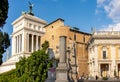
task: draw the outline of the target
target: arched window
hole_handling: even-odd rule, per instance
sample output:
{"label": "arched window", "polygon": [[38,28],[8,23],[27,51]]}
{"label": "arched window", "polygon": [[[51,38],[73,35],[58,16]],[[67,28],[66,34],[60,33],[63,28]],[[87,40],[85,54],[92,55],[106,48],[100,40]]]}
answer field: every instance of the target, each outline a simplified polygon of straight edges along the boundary
{"label": "arched window", "polygon": [[107,57],[107,48],[104,46],[102,49],[102,55],[103,59],[106,59]]}

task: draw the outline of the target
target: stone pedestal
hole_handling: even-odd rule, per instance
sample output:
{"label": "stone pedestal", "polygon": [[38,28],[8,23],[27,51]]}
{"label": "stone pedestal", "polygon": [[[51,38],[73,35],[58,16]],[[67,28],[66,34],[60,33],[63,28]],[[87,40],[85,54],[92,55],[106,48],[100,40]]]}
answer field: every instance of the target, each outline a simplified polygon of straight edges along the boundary
{"label": "stone pedestal", "polygon": [[66,63],[59,63],[57,68],[56,71],[56,81],[54,82],[69,82],[68,79],[68,75],[67,71],[68,71]]}
{"label": "stone pedestal", "polygon": [[48,76],[46,82],[55,82],[55,68],[50,68],[48,71]]}
{"label": "stone pedestal", "polygon": [[60,61],[57,68],[56,69],[56,81],[54,82],[69,82],[68,79],[68,71],[66,61],[66,36],[60,36],[60,58],[59,56],[60,60],[59,58]]}

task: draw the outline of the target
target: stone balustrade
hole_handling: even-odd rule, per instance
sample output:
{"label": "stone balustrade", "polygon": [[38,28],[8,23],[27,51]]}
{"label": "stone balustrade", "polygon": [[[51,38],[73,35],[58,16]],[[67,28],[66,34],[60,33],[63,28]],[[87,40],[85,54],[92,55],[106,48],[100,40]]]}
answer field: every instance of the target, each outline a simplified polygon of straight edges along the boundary
{"label": "stone balustrade", "polygon": [[120,31],[98,31],[93,34],[94,35],[110,35],[108,36],[112,35],[115,35],[116,36],[120,35]]}

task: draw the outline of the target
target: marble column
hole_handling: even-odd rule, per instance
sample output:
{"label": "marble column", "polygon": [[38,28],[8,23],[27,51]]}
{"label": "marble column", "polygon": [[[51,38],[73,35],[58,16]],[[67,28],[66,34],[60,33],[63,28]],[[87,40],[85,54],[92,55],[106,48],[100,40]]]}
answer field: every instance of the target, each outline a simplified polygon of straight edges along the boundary
{"label": "marble column", "polygon": [[41,38],[42,37],[38,36],[38,51],[40,48]]}
{"label": "marble column", "polygon": [[29,38],[29,34],[27,34],[27,52],[29,52],[29,43],[30,39]]}
{"label": "marble column", "polygon": [[116,74],[118,77],[118,64],[116,62]]}
{"label": "marble column", "polygon": [[111,63],[111,74],[113,78],[114,76],[114,70],[116,70],[115,67],[116,63],[115,59],[116,57],[115,53],[116,55],[115,49],[115,45],[111,45],[111,55],[112,53],[111,58],[112,62]]}
{"label": "marble column", "polygon": [[19,53],[20,53],[21,41],[21,36],[19,34]]}
{"label": "marble column", "polygon": [[[14,45],[13,51],[15,48],[15,55],[17,52],[17,37],[15,35],[15,46],[13,40],[12,42],[12,48],[13,46]],[[13,54],[12,53],[12,55],[13,55]]]}
{"label": "marble column", "polygon": [[98,45],[94,46],[94,58],[95,56],[94,61],[95,72],[95,76],[98,75],[98,70],[99,72],[98,67],[98,46],[96,46]]}
{"label": "marble column", "polygon": [[63,36],[63,38],[61,35],[60,40],[60,63],[66,63],[66,37]]}
{"label": "marble column", "polygon": [[[15,36],[15,53],[17,53],[17,37]],[[12,41],[13,42],[13,41]],[[13,44],[14,44],[14,43]]]}
{"label": "marble column", "polygon": [[68,79],[68,73],[66,61],[66,36],[60,36],[60,53],[59,60],[60,60],[58,64],[58,67],[56,69],[56,81],[54,82],[69,82]]}
{"label": "marble column", "polygon": [[14,36],[12,36],[12,56],[16,54],[16,37]]}
{"label": "marble column", "polygon": [[16,35],[16,53],[18,52],[17,47],[18,47],[17,42],[18,44],[18,40],[17,39],[18,39]]}
{"label": "marble column", "polygon": [[36,52],[38,49],[38,36],[36,34]]}
{"label": "marble column", "polygon": [[20,36],[20,43],[21,41],[20,48],[20,52],[22,52],[22,33]]}
{"label": "marble column", "polygon": [[18,35],[18,54],[20,51],[20,35]]}
{"label": "marble column", "polygon": [[100,77],[101,76],[101,72],[100,63],[98,65],[98,76]]}
{"label": "marble column", "polygon": [[17,53],[19,53],[19,36],[17,36]]}
{"label": "marble column", "polygon": [[22,53],[25,53],[26,51],[26,44],[28,41],[26,38],[27,34],[28,33],[24,32],[22,34]]}
{"label": "marble column", "polygon": [[32,35],[32,53],[34,50],[34,35]]}
{"label": "marble column", "polygon": [[109,71],[108,75],[110,76],[110,70],[111,72],[110,68],[110,64],[108,64],[109,66]]}

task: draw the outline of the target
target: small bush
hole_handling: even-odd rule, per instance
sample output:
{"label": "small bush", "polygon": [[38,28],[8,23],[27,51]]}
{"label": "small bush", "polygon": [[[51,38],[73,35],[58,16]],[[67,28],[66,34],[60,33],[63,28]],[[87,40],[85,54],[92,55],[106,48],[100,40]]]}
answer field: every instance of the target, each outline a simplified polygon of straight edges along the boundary
{"label": "small bush", "polygon": [[107,77],[103,77],[103,80],[108,80],[108,78]]}

